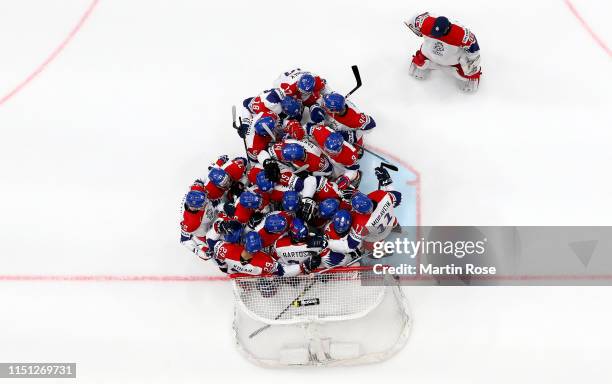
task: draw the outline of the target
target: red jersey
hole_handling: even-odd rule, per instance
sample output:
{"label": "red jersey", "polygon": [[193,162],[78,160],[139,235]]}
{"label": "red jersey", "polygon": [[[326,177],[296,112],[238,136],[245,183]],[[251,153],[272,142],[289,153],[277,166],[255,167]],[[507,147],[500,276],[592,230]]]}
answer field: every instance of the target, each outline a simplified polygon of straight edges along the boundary
{"label": "red jersey", "polygon": [[324,144],[329,135],[335,132],[333,129],[323,125],[319,125],[312,128],[311,135],[314,140],[323,151],[333,160],[345,167],[354,167],[358,162],[358,150],[351,144],[345,141],[343,143],[341,151],[338,153],[334,153],[326,150]]}
{"label": "red jersey", "polygon": [[325,154],[317,147],[313,143],[289,139],[281,143],[277,143],[272,146],[270,150],[272,156],[278,160],[288,162],[288,161],[283,160],[282,151],[283,145],[286,143],[296,143],[304,148],[305,154],[306,154],[305,159],[292,161],[290,163],[297,169],[317,175],[329,174],[333,170],[333,166]]}
{"label": "red jersey", "polygon": [[261,251],[254,253],[249,260],[244,260],[241,256],[245,250],[243,245],[219,241],[215,246],[214,252],[217,262],[221,264],[227,264],[227,273],[241,273],[253,275],[267,274],[274,272],[275,266],[275,262],[273,258],[267,254]]}

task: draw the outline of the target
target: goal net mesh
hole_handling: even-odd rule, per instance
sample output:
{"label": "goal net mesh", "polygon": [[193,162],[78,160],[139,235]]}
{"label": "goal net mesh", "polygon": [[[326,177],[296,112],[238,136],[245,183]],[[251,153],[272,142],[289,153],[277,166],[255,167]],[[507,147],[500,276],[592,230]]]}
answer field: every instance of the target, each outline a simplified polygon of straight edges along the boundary
{"label": "goal net mesh", "polygon": [[234,325],[236,340],[240,350],[250,359],[258,364],[270,366],[297,365],[337,365],[379,361],[385,359],[403,346],[409,331],[410,319],[406,302],[402,292],[396,281],[374,274],[370,268],[360,267],[336,268],[323,274],[304,275],[293,277],[272,277],[234,276],[235,314]]}

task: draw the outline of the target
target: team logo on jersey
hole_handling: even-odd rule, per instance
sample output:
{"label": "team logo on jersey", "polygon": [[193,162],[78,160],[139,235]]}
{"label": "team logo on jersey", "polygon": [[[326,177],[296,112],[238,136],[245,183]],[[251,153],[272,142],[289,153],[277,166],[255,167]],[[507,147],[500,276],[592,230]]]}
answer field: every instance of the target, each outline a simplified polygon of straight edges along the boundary
{"label": "team logo on jersey", "polygon": [[439,56],[443,56],[444,54],[445,49],[444,48],[444,44],[441,42],[437,41],[433,46],[433,48],[432,49],[434,54]]}

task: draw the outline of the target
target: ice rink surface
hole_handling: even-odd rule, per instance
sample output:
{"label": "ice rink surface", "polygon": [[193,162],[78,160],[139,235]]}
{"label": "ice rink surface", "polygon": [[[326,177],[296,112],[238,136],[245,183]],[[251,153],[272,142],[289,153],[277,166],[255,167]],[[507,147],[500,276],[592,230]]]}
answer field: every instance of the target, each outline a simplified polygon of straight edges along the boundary
{"label": "ice rink surface", "polygon": [[[402,159],[420,172],[422,224],[429,225],[609,225],[612,214],[611,87],[612,2],[588,0],[486,1],[380,1],[367,5],[352,1],[268,2],[29,0],[0,2],[0,129],[0,187],[0,361],[77,361],[79,383],[206,383],[221,380],[255,383],[349,383],[398,379],[418,383],[610,382],[612,347],[612,288],[597,288],[478,288],[422,287],[405,289],[416,319],[408,347],[387,363],[346,369],[266,370],[251,365],[234,350],[231,331],[232,297],[227,281],[13,281],[20,276],[219,276],[214,266],[197,261],[177,243],[180,200],[190,182],[206,170],[206,165],[220,153],[240,154],[242,145],[230,126],[230,106],[269,87],[280,72],[299,66],[324,75],[334,89],[347,90],[354,86],[350,65],[359,64],[364,84],[352,100],[376,119],[378,126],[366,141]],[[401,21],[425,9],[460,21],[476,33],[483,53],[483,79],[477,95],[460,94],[452,80],[439,73],[422,83],[408,77],[408,65],[420,42]]]}

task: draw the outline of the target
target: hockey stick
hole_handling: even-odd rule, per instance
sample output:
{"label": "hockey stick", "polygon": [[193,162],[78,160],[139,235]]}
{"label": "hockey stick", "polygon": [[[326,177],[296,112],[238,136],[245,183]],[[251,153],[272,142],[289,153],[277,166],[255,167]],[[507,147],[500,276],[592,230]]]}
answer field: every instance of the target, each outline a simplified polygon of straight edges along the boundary
{"label": "hockey stick", "polygon": [[395,171],[399,171],[399,168],[380,155],[370,150],[364,146],[354,143],[356,144],[351,144],[358,148],[363,150],[371,154],[376,157],[383,162],[381,165],[391,170]]}
{"label": "hockey stick", "polygon": [[[233,127],[234,129],[239,130],[240,126],[242,125],[242,121],[241,117],[237,117],[240,124],[237,124],[236,115],[236,106],[232,104],[232,109]],[[247,156],[247,160],[249,160],[249,154],[248,149],[245,138],[243,138],[243,142],[245,151]]]}
{"label": "hockey stick", "polygon": [[[277,320],[292,307],[297,300],[298,300],[312,288],[317,281],[317,279],[313,279],[313,280],[308,286],[304,288],[300,294],[287,305],[273,320]],[[271,327],[271,323],[257,329],[249,335],[249,338],[253,338],[262,332]],[[317,272],[313,275],[320,275],[333,269],[340,266],[336,265]],[[342,267],[347,267],[354,264],[363,258],[363,255],[358,257]]]}
{"label": "hockey stick", "polygon": [[355,91],[361,87],[362,83],[360,74],[357,65],[352,65],[351,68],[354,75],[356,81],[356,85],[350,92],[346,94],[345,99],[352,95]]}

